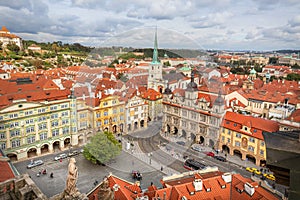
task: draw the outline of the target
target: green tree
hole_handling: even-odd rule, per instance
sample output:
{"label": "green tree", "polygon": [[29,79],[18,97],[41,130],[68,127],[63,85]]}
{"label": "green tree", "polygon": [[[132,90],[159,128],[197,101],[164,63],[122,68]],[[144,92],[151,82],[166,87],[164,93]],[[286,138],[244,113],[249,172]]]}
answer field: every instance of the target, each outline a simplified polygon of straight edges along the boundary
{"label": "green tree", "polygon": [[13,52],[18,53],[20,49],[20,47],[14,43],[9,42],[11,43],[7,44],[7,49]]}
{"label": "green tree", "polygon": [[121,145],[115,138],[112,132],[100,132],[95,134],[96,135],[92,137],[90,143],[87,144],[84,148],[83,154],[85,158],[95,164],[98,163],[102,163],[104,164],[121,153],[122,146]]}
{"label": "green tree", "polygon": [[296,81],[299,81],[300,79],[300,74],[292,73],[291,73],[287,75],[287,80],[294,81],[292,80]]}

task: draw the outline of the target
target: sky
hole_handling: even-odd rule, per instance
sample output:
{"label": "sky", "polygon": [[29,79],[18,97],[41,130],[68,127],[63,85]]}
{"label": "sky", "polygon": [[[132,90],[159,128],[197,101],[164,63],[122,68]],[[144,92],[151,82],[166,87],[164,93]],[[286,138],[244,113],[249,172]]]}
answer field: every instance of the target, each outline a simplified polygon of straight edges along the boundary
{"label": "sky", "polygon": [[157,28],[158,42],[159,48],[178,48],[232,50],[259,50],[300,49],[300,0],[151,0],[29,0],[1,0],[0,5],[0,26],[6,26],[8,30],[26,40],[34,40],[41,42],[61,41],[65,43],[79,43],[90,46],[124,46],[138,48],[153,47],[154,34]]}

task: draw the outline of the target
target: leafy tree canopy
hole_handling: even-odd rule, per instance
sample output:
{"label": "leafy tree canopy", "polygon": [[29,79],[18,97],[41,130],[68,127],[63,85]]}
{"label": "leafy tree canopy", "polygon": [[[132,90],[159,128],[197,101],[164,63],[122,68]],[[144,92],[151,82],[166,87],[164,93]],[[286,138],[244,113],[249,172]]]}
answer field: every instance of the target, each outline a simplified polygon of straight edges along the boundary
{"label": "leafy tree canopy", "polygon": [[105,163],[107,162],[121,153],[122,146],[121,145],[115,138],[112,132],[100,132],[99,133],[95,133],[97,134],[91,138],[90,143],[87,144],[84,148],[83,154],[85,158],[95,164],[98,163]]}

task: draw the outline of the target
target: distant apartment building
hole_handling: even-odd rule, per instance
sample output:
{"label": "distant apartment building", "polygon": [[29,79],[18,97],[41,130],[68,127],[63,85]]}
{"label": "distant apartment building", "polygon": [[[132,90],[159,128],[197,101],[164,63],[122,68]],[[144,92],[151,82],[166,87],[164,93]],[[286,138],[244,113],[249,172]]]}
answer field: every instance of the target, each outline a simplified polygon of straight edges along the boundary
{"label": "distant apartment building", "polygon": [[266,164],[266,149],[264,139],[262,133],[270,133],[275,132],[279,130],[279,126],[277,122],[260,118],[253,117],[240,114],[232,112],[226,112],[223,120],[221,125],[218,146],[219,149],[227,152],[231,155],[239,156],[243,160],[247,159],[253,161],[256,165],[261,166]]}
{"label": "distant apartment building", "polygon": [[4,26],[3,25],[0,31],[0,41],[5,48],[8,44],[13,43],[20,47],[21,50],[22,48],[22,39],[18,36],[14,34],[13,34]]}

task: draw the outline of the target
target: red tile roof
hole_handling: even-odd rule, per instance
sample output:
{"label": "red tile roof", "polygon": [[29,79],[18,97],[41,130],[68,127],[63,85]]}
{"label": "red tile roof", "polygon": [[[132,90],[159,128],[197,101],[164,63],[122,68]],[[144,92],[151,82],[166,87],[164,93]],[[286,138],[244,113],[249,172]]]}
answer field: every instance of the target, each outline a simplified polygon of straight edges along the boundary
{"label": "red tile roof", "polygon": [[[263,136],[262,133],[263,131],[268,132],[275,132],[279,130],[279,126],[277,122],[276,121],[268,120],[251,116],[247,116],[240,114],[232,112],[227,111],[222,122],[222,127],[228,128],[228,129],[243,133],[244,134],[263,140]],[[248,127],[251,128],[250,131],[252,133],[245,132],[247,131],[242,130],[243,126],[243,125]]]}
{"label": "red tile roof", "polygon": [[148,100],[155,101],[162,98],[162,94],[158,92],[153,89],[150,88],[141,95],[142,97],[143,98]]}

